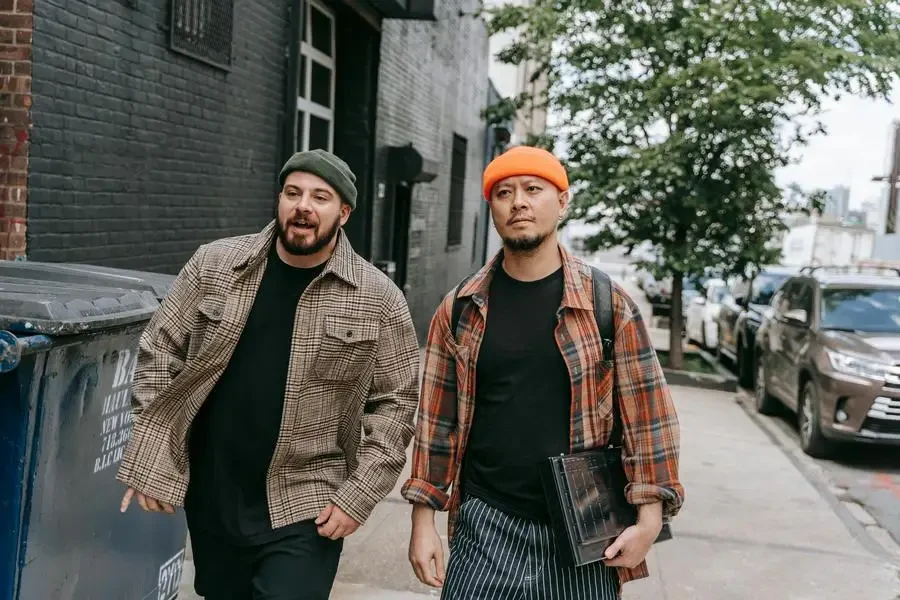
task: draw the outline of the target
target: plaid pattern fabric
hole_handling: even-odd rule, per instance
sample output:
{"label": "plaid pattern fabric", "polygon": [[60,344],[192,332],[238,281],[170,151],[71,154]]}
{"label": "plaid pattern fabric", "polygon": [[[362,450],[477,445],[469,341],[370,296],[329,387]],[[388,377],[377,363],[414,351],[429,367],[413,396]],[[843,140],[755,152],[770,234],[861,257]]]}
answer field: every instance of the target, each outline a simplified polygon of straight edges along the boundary
{"label": "plaid pattern fabric", "polygon": [[[612,429],[612,399],[615,392],[623,424],[623,464],[629,480],[625,495],[633,505],[663,501],[664,517],[674,517],[683,503],[684,491],[678,479],[680,432],[675,408],[659,362],[637,306],[618,284],[613,287],[613,305],[616,334],[615,364],[604,358],[593,310],[591,267],[570,254],[560,245],[563,261],[564,291],[556,337],[569,371],[571,384],[570,450],[576,452],[606,445]],[[500,263],[500,253],[464,285],[459,296],[469,299],[461,312],[458,341],[449,329],[454,293],[448,294],[433,317],[427,338],[411,475],[401,490],[405,498],[414,503],[424,503],[438,510],[449,510],[449,536],[453,538],[460,495],[461,465],[474,412],[476,364],[488,313],[489,289],[493,271]],[[633,569],[618,569],[621,583],[648,576],[646,562]]]}
{"label": "plaid pattern fabric", "polygon": [[[405,298],[393,281],[355,253],[342,231],[337,246],[322,275],[312,282],[300,300],[289,366],[283,420],[267,479],[271,524],[276,528],[316,516],[329,500],[362,524],[376,505],[393,487],[406,460],[405,451],[412,437],[417,399],[419,348]],[[275,231],[274,220],[261,233],[216,241],[201,247],[183,268],[170,293],[141,335],[132,401],[134,420],[132,435],[117,475],[119,480],[153,497],[182,507],[189,476],[187,437],[190,424],[225,368],[236,345],[260,284]]]}

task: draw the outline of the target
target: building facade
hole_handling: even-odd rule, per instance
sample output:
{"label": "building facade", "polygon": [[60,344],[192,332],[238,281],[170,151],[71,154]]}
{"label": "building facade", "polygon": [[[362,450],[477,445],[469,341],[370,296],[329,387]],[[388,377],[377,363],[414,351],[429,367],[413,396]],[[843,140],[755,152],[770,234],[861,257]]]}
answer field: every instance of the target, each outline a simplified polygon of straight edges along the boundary
{"label": "building facade", "polygon": [[359,203],[345,229],[356,250],[392,274],[407,292],[420,330],[443,294],[478,261],[478,188],[485,138],[481,114],[486,102],[488,46],[485,24],[478,18],[459,16],[465,0],[207,0],[1,0],[0,5],[0,249],[1,258],[88,263],[169,273],[177,272],[199,245],[217,238],[256,231],[274,216],[280,165],[296,150],[326,148],[345,158],[358,177]]}
{"label": "building facade", "polygon": [[[515,32],[505,31],[492,36],[490,40],[490,77],[502,98],[513,98],[525,92],[536,98],[542,98],[547,91],[548,83],[546,77],[534,77],[537,67],[536,61],[525,61],[517,65],[512,65],[499,61],[496,55],[515,41]],[[511,141],[513,145],[526,143],[530,135],[543,135],[547,128],[547,112],[545,107],[528,105],[517,113],[513,128]],[[527,6],[533,4],[535,0],[484,0],[485,8],[495,8],[505,5]]]}
{"label": "building facade", "polygon": [[790,230],[786,232],[783,239],[782,264],[789,266],[825,265],[836,266],[848,266],[873,257],[876,236],[874,231],[862,225],[853,226],[845,224],[833,218],[814,216],[807,220],[796,222]]}

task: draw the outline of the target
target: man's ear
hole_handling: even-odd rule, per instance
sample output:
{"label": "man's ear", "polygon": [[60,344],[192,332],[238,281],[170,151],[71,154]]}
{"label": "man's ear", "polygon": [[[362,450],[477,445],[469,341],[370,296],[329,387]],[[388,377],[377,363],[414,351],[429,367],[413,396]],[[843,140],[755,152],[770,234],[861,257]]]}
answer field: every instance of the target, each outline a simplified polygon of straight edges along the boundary
{"label": "man's ear", "polygon": [[559,197],[559,202],[560,206],[559,213],[559,219],[561,220],[565,215],[568,209],[569,203],[570,195],[568,190],[560,192]]}
{"label": "man's ear", "polygon": [[340,210],[340,222],[341,226],[345,225],[349,218],[351,214],[352,210],[351,206],[347,202],[342,202]]}

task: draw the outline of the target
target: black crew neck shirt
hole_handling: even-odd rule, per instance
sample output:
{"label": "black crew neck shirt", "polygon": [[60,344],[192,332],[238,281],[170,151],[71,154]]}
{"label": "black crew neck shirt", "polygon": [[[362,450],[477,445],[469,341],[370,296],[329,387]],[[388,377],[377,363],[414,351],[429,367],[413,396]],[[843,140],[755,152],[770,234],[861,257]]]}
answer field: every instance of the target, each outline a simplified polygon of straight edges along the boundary
{"label": "black crew neck shirt", "polygon": [[503,511],[526,519],[545,522],[549,520],[540,473],[541,464],[550,456],[569,452],[571,390],[569,373],[555,338],[564,285],[562,268],[540,280],[529,282],[516,281],[504,271],[501,264],[496,270],[490,286],[486,329],[479,353],[476,369],[475,410],[464,462],[463,485],[466,494],[470,494]]}
{"label": "black crew neck shirt", "polygon": [[273,531],[267,501],[266,477],[281,426],[286,382],[294,329],[304,327],[303,315],[297,316],[297,306],[301,296],[313,279],[323,271],[325,264],[312,268],[295,268],[283,262],[278,256],[273,242],[263,277],[243,331],[228,365],[193,422],[189,437],[190,479],[185,508],[191,528],[240,543],[256,544],[276,539],[285,531]]}

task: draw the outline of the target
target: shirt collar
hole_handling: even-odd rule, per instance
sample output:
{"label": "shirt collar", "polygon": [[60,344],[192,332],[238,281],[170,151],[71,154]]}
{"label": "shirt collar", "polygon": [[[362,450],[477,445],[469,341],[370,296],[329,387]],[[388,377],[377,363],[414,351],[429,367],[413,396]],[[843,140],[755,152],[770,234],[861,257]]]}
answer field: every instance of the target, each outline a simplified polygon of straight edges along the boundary
{"label": "shirt collar", "polygon": [[[359,287],[360,274],[356,260],[356,254],[343,229],[338,229],[338,239],[331,257],[327,261],[323,274],[331,273],[354,287]],[[276,236],[276,226],[273,219],[265,228],[251,238],[249,247],[244,251],[236,251],[232,261],[232,266],[235,270],[252,269],[260,265],[266,258]]]}
{"label": "shirt collar", "polygon": [[[564,284],[563,296],[561,306],[577,309],[593,310],[592,290],[585,287],[584,278],[586,272],[590,277],[590,266],[570,254],[560,243],[558,247],[562,263]],[[458,293],[459,297],[472,297],[477,304],[486,304],[490,286],[495,269],[500,268],[503,260],[502,248],[490,261],[470,278]]]}

